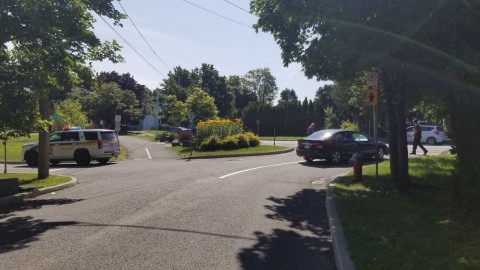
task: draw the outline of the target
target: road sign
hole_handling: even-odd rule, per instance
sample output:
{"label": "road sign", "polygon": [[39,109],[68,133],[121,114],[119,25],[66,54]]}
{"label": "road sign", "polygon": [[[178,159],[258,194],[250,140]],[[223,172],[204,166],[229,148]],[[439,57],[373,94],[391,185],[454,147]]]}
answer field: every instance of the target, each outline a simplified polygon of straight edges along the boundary
{"label": "road sign", "polygon": [[57,114],[52,114],[51,116],[50,114],[50,119],[56,121],[60,119],[60,116]]}
{"label": "road sign", "polygon": [[367,72],[367,87],[373,87],[377,88],[378,86],[378,73],[376,72]]}
{"label": "road sign", "polygon": [[121,115],[115,115],[115,122],[120,122],[121,120]]}
{"label": "road sign", "polygon": [[377,88],[373,87],[370,87],[366,90],[365,95],[365,102],[367,106],[376,106],[378,103],[378,92]]}

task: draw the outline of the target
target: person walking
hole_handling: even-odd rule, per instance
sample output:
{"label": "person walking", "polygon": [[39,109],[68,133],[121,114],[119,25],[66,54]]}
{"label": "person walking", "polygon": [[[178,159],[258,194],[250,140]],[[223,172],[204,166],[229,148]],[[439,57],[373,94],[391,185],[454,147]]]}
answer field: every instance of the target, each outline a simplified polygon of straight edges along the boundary
{"label": "person walking", "polygon": [[311,124],[307,129],[307,136],[308,136],[313,133],[315,132],[315,123],[311,123]]}
{"label": "person walking", "polygon": [[413,148],[411,153],[409,154],[416,155],[416,152],[417,146],[421,148],[423,151],[425,156],[426,154],[427,156],[428,150],[422,145],[421,141],[422,133],[422,129],[420,125],[418,124],[418,120],[416,119],[413,120],[414,125],[413,132],[411,135],[414,139],[413,142]]}

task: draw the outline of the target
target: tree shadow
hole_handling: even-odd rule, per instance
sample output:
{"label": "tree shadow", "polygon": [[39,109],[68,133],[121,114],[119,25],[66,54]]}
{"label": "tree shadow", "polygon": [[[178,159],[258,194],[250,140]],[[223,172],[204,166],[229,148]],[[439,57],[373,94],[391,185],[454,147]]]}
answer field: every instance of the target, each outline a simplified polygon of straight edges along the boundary
{"label": "tree shadow", "polygon": [[330,238],[329,226],[325,206],[325,202],[326,190],[305,189],[292,196],[285,198],[279,198],[271,197],[267,199],[275,204],[264,206],[273,213],[266,215],[267,218],[282,221],[287,221],[292,230],[274,229],[271,234],[256,232],[257,243],[249,248],[242,249],[238,256],[244,270],[245,269],[335,269],[335,264],[333,256],[333,247]]}
{"label": "tree shadow", "polygon": [[54,199],[50,200],[27,200],[20,204],[14,204],[5,206],[0,209],[0,230],[0,254],[21,249],[27,247],[30,242],[36,241],[40,238],[38,236],[49,230],[62,226],[76,225],[76,222],[45,222],[41,219],[35,219],[31,216],[17,217],[11,213],[15,211],[23,211],[33,209],[38,209],[47,205],[61,205],[73,203],[82,200],[62,199]]}

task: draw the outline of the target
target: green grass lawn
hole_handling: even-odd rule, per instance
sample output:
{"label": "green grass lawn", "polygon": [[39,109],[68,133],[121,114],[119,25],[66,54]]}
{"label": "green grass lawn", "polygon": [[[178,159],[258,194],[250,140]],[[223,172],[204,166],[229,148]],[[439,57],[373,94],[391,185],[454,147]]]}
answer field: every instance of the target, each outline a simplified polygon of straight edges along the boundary
{"label": "green grass lawn", "polygon": [[375,166],[364,167],[364,180],[360,183],[352,183],[352,176],[346,176],[337,183],[334,189],[334,200],[340,214],[341,222],[344,227],[349,248],[357,269],[480,269],[480,212],[476,211],[467,216],[460,210],[452,199],[452,188],[455,183],[453,175],[455,157],[451,155],[443,155],[414,158],[409,161],[410,175],[413,186],[409,195],[401,195],[397,193],[389,178],[389,161],[380,164],[378,181],[375,176]]}
{"label": "green grass lawn", "polygon": [[[234,150],[230,150],[206,151],[198,151],[194,150],[192,153],[192,157],[208,157],[228,155],[244,155],[260,153],[265,153],[279,151],[288,149],[288,147],[280,146],[262,145],[258,145],[260,146],[254,147],[245,148]],[[190,157],[190,148],[186,147],[179,146],[175,146],[171,148],[181,157]]]}
{"label": "green grass lawn", "polygon": [[[10,173],[4,174],[3,172],[0,176],[0,180],[10,178],[18,178],[21,186],[25,188],[33,188],[37,189],[54,186],[65,183],[69,182],[72,178],[65,176],[57,176],[51,175],[48,178],[40,180],[37,179],[37,173]],[[0,197],[2,193],[0,190]]]}
{"label": "green grass lawn", "polygon": [[304,137],[294,136],[276,136],[275,138],[272,136],[262,136],[261,135],[260,140],[272,140],[273,142],[274,138],[276,140],[280,140],[295,141]]}

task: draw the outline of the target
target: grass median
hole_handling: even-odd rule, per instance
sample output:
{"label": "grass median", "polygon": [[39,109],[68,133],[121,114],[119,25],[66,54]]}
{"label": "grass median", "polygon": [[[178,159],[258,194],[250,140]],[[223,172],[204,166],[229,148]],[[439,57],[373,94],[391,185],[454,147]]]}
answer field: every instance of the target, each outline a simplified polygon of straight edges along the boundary
{"label": "grass median", "polygon": [[[288,147],[282,146],[262,145],[258,145],[260,146],[239,149],[233,150],[224,150],[210,151],[212,152],[206,151],[202,151],[192,150],[192,157],[205,157],[226,156],[243,155],[264,154],[269,153],[286,150],[288,149]],[[175,146],[171,148],[171,149],[178,154],[181,158],[190,157],[191,150],[189,147]]]}
{"label": "grass median", "polygon": [[[20,186],[24,188],[30,188],[37,189],[55,186],[61,184],[71,181],[71,177],[65,176],[50,175],[48,178],[39,180],[36,173],[2,173],[0,176],[0,182],[4,179],[14,178],[18,178]],[[0,198],[3,194],[0,190]]]}
{"label": "grass median", "polygon": [[334,202],[338,209],[351,254],[357,269],[480,269],[480,215],[477,210],[474,215],[465,216],[463,211],[457,207],[452,195],[455,179],[453,175],[456,156],[448,155],[413,158],[409,160],[410,178],[413,186],[409,195],[401,195],[397,193],[389,177],[390,173],[388,161],[379,164],[379,178],[375,178],[375,166],[364,167],[364,174],[362,183],[354,183],[351,176],[343,177],[334,187]]}

